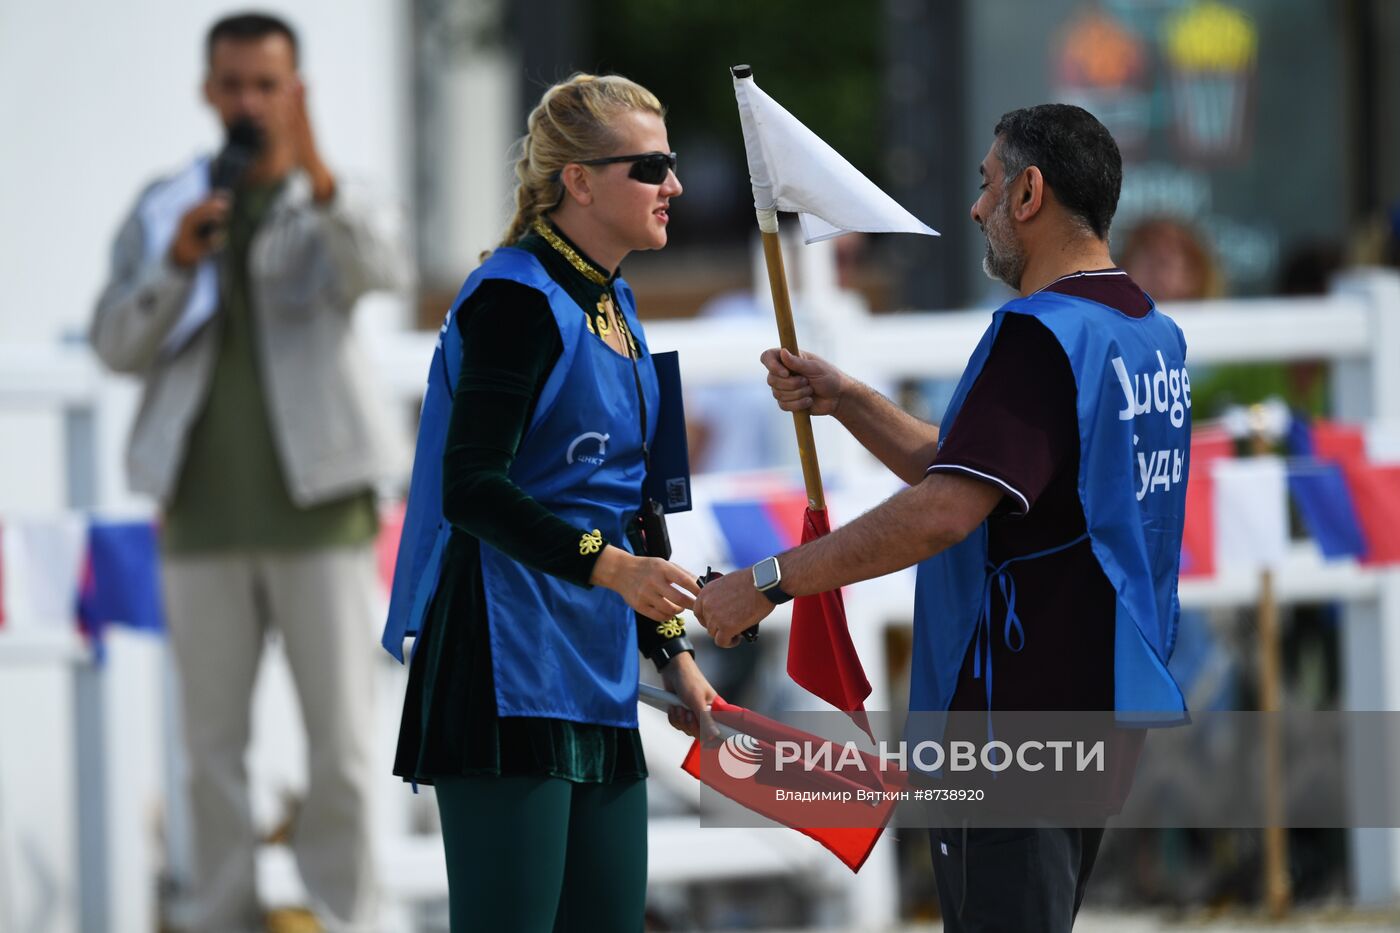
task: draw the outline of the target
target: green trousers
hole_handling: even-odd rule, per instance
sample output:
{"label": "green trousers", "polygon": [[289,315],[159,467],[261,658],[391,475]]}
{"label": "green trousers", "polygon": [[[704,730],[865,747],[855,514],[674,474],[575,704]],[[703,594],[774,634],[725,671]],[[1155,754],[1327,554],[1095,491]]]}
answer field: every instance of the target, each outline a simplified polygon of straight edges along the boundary
{"label": "green trousers", "polygon": [[447,862],[452,933],[640,933],[644,922],[647,864],[646,780],[599,784],[576,783],[548,776],[437,778],[435,784]]}

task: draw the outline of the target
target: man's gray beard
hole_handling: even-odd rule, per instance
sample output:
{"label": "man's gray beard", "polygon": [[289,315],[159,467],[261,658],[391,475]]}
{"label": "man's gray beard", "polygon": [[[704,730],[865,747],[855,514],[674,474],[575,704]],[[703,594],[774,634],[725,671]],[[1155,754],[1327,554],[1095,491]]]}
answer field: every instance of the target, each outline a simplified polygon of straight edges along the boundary
{"label": "man's gray beard", "polygon": [[983,271],[990,279],[1002,282],[1014,290],[1019,290],[1026,263],[1025,255],[1017,249],[1001,255],[994,252],[990,238],[988,238],[986,251],[982,264]]}
{"label": "man's gray beard", "polygon": [[[987,243],[983,263],[983,271],[991,279],[1002,282],[1014,290],[1019,290],[1026,263],[1026,255],[1010,234],[1009,201],[1009,192],[1006,191],[982,230]],[[993,231],[1007,234],[1002,238],[1008,245],[1004,252],[998,253],[993,247]]]}

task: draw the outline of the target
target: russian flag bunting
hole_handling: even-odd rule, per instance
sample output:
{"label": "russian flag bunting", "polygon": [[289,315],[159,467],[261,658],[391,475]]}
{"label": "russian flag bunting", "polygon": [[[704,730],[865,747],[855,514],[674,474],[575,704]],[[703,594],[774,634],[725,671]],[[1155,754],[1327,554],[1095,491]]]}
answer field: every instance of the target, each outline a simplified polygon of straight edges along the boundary
{"label": "russian flag bunting", "polygon": [[[1208,578],[1224,567],[1274,565],[1286,542],[1290,501],[1301,525],[1326,559],[1354,559],[1368,566],[1400,563],[1400,465],[1372,462],[1360,427],[1322,421],[1310,424],[1295,419],[1287,439],[1287,457],[1235,457],[1234,442],[1222,431],[1203,425],[1193,436],[1182,559],[1182,576]],[[148,521],[109,522],[62,514],[47,520],[8,517],[0,525],[0,633],[28,626],[75,625],[96,643],[107,625],[117,624],[155,632],[164,628],[158,569],[159,554],[155,526]],[[744,567],[802,541],[805,504],[803,490],[765,491],[710,501],[708,512],[729,568]],[[386,510],[377,551],[392,555],[400,525],[397,510]]]}
{"label": "russian flag bunting", "polygon": [[1211,576],[1222,566],[1275,566],[1288,542],[1288,510],[1290,502],[1301,525],[1326,560],[1354,558],[1364,565],[1400,563],[1400,464],[1376,464],[1368,457],[1363,429],[1330,421],[1309,422],[1295,417],[1286,438],[1286,457],[1235,457],[1234,443],[1223,431],[1209,427],[1197,430],[1193,436],[1182,561],[1182,576]]}

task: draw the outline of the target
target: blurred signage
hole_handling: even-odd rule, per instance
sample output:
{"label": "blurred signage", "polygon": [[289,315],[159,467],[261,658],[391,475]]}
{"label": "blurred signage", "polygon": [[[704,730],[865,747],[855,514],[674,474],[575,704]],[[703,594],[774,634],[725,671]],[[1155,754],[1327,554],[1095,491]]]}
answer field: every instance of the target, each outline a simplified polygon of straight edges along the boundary
{"label": "blurred signage", "polygon": [[1149,51],[1148,45],[1117,19],[1101,12],[1093,11],[1077,16],[1063,32],[1053,55],[1059,101],[1078,105],[1096,115],[1113,134],[1124,154],[1130,157],[1142,154],[1147,144],[1151,114]]}
{"label": "blurred signage", "polygon": [[1173,105],[1173,137],[1181,155],[1188,160],[1209,163],[1241,162],[1248,154],[1251,140],[1258,34],[1252,20],[1238,9],[1212,0],[1196,4],[1166,21],[1162,38]]}

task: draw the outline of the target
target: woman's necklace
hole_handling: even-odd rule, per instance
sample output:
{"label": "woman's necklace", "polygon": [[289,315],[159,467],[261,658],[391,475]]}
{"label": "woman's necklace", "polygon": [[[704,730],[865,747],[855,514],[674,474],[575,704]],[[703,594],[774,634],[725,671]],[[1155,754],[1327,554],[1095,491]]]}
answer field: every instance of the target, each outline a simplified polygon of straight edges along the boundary
{"label": "woman's necklace", "polygon": [[[603,339],[625,356],[634,357],[637,353],[637,346],[622,316],[617,314],[610,295],[606,289],[596,306],[596,316],[591,318],[585,314],[585,321],[590,331]],[[552,230],[542,218],[536,218],[531,226],[551,247],[568,261],[575,269],[592,283],[607,289],[609,280]],[[611,339],[610,334],[614,328],[618,329],[620,346]]]}
{"label": "woman's necklace", "polygon": [[579,272],[592,283],[605,288],[608,284],[608,279],[552,230],[542,218],[536,218],[532,224],[532,229],[541,236]]}
{"label": "woman's necklace", "polygon": [[[585,321],[589,329],[606,341],[622,355],[634,358],[638,355],[638,349],[624,318],[613,305],[611,295],[605,292],[597,303],[596,325],[585,315]],[[610,335],[615,328],[618,332],[618,342],[614,342]]]}

